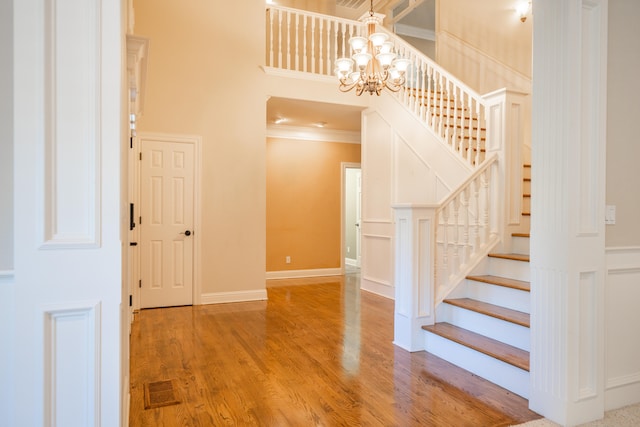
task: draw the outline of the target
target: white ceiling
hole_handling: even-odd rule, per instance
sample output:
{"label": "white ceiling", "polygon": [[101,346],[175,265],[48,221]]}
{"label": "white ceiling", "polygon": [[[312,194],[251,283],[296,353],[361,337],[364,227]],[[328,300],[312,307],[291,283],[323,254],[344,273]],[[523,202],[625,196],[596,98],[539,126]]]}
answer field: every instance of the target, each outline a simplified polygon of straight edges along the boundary
{"label": "white ceiling", "polygon": [[361,128],[361,122],[360,120],[362,108],[358,107],[301,100],[272,97],[267,101],[267,125],[275,124],[275,120],[279,118],[287,119],[279,126],[310,127],[315,127],[318,123],[325,122],[324,129],[343,131],[355,131],[359,132]]}

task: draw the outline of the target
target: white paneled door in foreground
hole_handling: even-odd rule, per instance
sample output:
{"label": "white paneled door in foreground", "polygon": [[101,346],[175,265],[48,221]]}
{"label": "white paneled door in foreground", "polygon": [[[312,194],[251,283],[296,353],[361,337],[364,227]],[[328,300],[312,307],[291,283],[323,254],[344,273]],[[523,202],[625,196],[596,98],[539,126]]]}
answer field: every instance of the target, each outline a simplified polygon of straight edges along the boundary
{"label": "white paneled door in foreground", "polygon": [[183,141],[141,138],[140,192],[141,262],[140,302],[142,308],[190,305],[193,301],[193,280],[194,232],[194,201],[195,145],[189,141]]}

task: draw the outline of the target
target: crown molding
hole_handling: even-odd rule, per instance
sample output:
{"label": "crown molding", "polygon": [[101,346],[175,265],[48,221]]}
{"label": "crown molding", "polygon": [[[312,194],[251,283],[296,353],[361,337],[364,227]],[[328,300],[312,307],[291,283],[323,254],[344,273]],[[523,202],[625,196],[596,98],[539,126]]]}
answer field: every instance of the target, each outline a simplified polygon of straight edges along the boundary
{"label": "crown molding", "polygon": [[295,126],[271,124],[267,126],[266,136],[272,138],[278,138],[304,140],[309,141],[361,144],[361,133],[358,131],[348,131],[325,129],[310,127],[299,127]]}

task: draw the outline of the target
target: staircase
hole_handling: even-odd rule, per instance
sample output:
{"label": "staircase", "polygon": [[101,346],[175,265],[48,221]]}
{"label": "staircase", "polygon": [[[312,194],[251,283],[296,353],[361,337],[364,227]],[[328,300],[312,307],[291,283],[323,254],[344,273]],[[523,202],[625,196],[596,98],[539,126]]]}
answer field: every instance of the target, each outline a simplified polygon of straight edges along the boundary
{"label": "staircase", "polygon": [[[413,351],[424,349],[525,397],[529,388],[529,296],[528,235],[520,231],[529,229],[530,168],[525,167],[523,187],[504,185],[520,178],[521,174],[514,172],[522,162],[524,140],[522,118],[526,112],[526,95],[503,90],[480,95],[411,46],[383,28],[378,29],[391,37],[400,56],[413,62],[402,90],[385,97],[394,97],[404,110],[424,126],[430,144],[423,154],[434,158],[429,166],[435,176],[459,172],[448,196],[432,204],[395,206],[395,275],[393,279],[396,294],[395,343]],[[267,22],[265,72],[274,76],[312,74],[319,80],[334,82],[334,58],[348,56],[348,38],[365,33],[363,23],[276,6],[267,8]],[[517,206],[523,193],[520,227],[511,227],[519,212]],[[505,253],[491,253],[498,245],[509,246]],[[388,252],[370,253],[370,257],[388,256]],[[393,206],[376,206],[382,211]]]}
{"label": "staircase", "polygon": [[[425,333],[425,349],[430,352],[503,387],[527,399],[529,388],[530,310],[529,255],[529,234],[515,232],[512,236],[512,253],[490,253],[485,261],[437,308],[436,324],[423,326]],[[528,221],[530,214],[530,165],[525,165],[523,184],[523,221]]]}

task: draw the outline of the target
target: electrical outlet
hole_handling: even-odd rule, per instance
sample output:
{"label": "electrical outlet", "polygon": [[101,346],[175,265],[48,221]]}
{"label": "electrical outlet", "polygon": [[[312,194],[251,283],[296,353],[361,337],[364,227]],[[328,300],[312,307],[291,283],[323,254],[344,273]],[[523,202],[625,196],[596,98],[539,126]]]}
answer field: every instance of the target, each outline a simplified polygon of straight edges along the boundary
{"label": "electrical outlet", "polygon": [[286,264],[290,264],[291,262],[291,258],[290,256],[286,256],[285,260]]}
{"label": "electrical outlet", "polygon": [[348,246],[347,249],[347,253],[350,253],[350,246]]}

